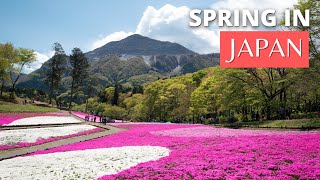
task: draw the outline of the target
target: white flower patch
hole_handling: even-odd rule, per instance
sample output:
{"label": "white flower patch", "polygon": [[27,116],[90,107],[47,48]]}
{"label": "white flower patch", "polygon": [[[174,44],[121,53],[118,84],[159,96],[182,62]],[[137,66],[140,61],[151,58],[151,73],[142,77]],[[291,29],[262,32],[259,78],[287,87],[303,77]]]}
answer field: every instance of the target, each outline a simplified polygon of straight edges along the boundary
{"label": "white flower patch", "polygon": [[81,132],[89,130],[95,129],[96,127],[89,125],[73,125],[71,126],[58,127],[42,128],[23,129],[15,130],[10,130],[0,131],[0,144],[3,145],[14,145],[20,142],[26,142],[31,143],[35,142],[39,139],[45,139],[53,137],[64,136]]}
{"label": "white flower patch", "polygon": [[60,116],[37,116],[39,117],[34,117],[24,118],[14,121],[9,124],[7,124],[7,126],[22,125],[34,125],[51,124],[57,124],[74,123],[80,123],[81,121],[73,117],[69,117],[65,116],[66,117]]}
{"label": "white flower patch", "polygon": [[14,158],[0,161],[0,179],[19,179],[23,180],[32,179],[93,179],[106,175],[115,174],[121,171],[137,165],[137,164],[153,160],[157,160],[168,155],[170,150],[164,147],[154,146],[127,146],[123,147],[116,147],[110,148],[94,149],[75,151],[61,152]]}

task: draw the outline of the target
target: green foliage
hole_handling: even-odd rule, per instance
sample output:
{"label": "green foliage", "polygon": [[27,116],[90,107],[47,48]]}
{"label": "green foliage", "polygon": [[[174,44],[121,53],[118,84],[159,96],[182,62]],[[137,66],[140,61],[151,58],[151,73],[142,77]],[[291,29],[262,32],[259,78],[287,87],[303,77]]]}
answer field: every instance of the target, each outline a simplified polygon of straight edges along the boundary
{"label": "green foliage", "polygon": [[50,102],[51,104],[51,100],[55,95],[55,90],[59,88],[60,83],[64,73],[66,61],[66,56],[61,44],[58,43],[54,43],[53,48],[55,52],[54,56],[49,61],[48,66],[48,70],[46,73],[45,82],[49,85],[50,95]]}
{"label": "green foliage", "polygon": [[16,85],[19,79],[24,67],[29,64],[36,60],[36,56],[33,50],[31,50],[23,48],[15,48],[11,43],[7,43],[5,44],[0,44],[0,80],[2,85],[1,86],[1,92],[2,94],[4,84],[6,80],[10,80],[11,84],[11,89],[12,93],[10,97],[15,98],[15,95]]}
{"label": "green foliage", "polygon": [[256,122],[247,122],[242,124],[247,125],[263,127],[273,127],[278,128],[282,127],[283,128],[287,127],[288,128],[300,128],[305,127],[303,128],[312,127],[320,127],[320,119],[295,119],[293,120],[276,120],[272,121]]}
{"label": "green foliage", "polygon": [[188,109],[190,105],[190,97],[192,92],[195,88],[195,83],[192,79],[192,74],[187,75],[173,78],[164,80],[159,80],[152,83],[145,87],[144,92],[144,99],[142,105],[142,110],[145,115],[147,120],[160,121],[166,121],[179,122],[187,118],[188,114]]}
{"label": "green foliage", "polygon": [[137,75],[133,76],[128,78],[127,82],[128,82],[134,86],[136,87],[137,86],[145,85],[147,84],[163,78],[165,77],[164,75],[157,72],[151,71],[150,70],[147,74]]}
{"label": "green foliage", "polygon": [[15,86],[20,77],[20,75],[24,67],[30,63],[34,62],[36,59],[36,55],[33,50],[31,50],[23,48],[20,48],[16,50],[17,52],[16,57],[14,62],[11,66],[10,71],[10,77],[12,84],[12,89],[15,90]]}
{"label": "green foliage", "polygon": [[106,99],[109,104],[112,104],[113,99],[115,91],[115,87],[109,87],[105,89],[105,95]]}
{"label": "green foliage", "polygon": [[71,88],[70,101],[69,108],[71,108],[71,105],[73,101],[73,94],[78,91],[82,87],[83,83],[88,76],[88,72],[89,64],[88,60],[85,56],[83,52],[78,48],[74,48],[72,51],[72,53],[70,56],[70,63],[72,67],[71,78],[72,76],[72,83]]}
{"label": "green foliage", "polygon": [[216,92],[214,92],[215,89],[213,88],[214,84],[214,80],[215,81],[213,77],[208,77],[208,78],[204,80],[198,88],[194,90],[191,96],[191,106],[189,110],[192,115],[196,116],[200,116],[204,114],[213,113],[215,113],[217,110],[216,96]]}
{"label": "green foliage", "polygon": [[113,106],[108,104],[106,106],[105,104],[103,115],[104,115],[110,118],[115,119],[121,119],[125,118],[125,117],[127,113],[126,109],[122,108],[118,106],[113,105]]}
{"label": "green foliage", "polygon": [[126,98],[124,101],[125,106],[127,110],[127,119],[135,121],[142,120],[144,119],[144,117],[142,109],[143,105],[142,104],[143,98],[144,98],[142,94],[134,94],[131,96]]}

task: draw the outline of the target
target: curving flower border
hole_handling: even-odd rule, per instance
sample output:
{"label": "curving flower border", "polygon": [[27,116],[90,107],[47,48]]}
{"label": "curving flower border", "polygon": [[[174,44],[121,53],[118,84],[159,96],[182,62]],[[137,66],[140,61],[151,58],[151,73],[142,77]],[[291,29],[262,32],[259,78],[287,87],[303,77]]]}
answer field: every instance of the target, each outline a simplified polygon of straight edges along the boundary
{"label": "curving flower border", "polygon": [[251,135],[232,137],[185,137],[163,136],[149,133],[151,132],[183,128],[206,127],[201,125],[191,125],[171,124],[126,123],[122,124],[112,124],[129,130],[84,142],[76,143],[38,152],[31,154],[46,154],[56,152],[70,151],[113,147],[132,146],[161,146],[170,149],[170,155],[159,160],[141,163],[136,166],[113,175],[106,175],[98,179],[251,179],[292,179],[296,178],[305,179],[320,179],[320,171],[318,167],[320,166],[320,132],[312,133],[290,134],[284,131],[283,134],[250,136]]}

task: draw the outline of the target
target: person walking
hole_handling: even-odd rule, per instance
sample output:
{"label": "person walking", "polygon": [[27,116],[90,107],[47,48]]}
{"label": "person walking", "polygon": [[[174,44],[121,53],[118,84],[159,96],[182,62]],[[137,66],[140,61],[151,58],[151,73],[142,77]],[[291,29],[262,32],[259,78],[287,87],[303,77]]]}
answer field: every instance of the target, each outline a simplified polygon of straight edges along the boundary
{"label": "person walking", "polygon": [[205,119],[202,115],[200,118],[201,123],[202,125],[205,121]]}

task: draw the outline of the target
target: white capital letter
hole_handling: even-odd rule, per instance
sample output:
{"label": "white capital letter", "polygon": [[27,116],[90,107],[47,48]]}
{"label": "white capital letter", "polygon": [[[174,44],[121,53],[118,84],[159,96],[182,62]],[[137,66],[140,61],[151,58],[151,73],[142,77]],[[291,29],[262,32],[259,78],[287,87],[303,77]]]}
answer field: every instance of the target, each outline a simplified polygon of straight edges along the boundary
{"label": "white capital letter", "polygon": [[[276,26],[276,17],[274,15],[276,11],[274,10],[269,9],[264,11],[263,11],[261,15],[262,16],[261,19],[262,23],[266,26],[268,27],[272,27]],[[272,14],[272,16],[268,18],[269,13],[270,14]]]}
{"label": "white capital letter", "polygon": [[[256,57],[260,57],[260,50],[265,49],[268,47],[268,41],[265,39],[256,39]],[[262,47],[260,47],[260,41],[264,41],[264,46]]]}
{"label": "white capital letter", "polygon": [[298,49],[295,45],[291,40],[292,39],[288,39],[287,48],[287,56],[290,57],[290,46],[294,49],[299,56],[302,57],[302,39],[299,40],[300,44],[300,48],[298,51]]}
{"label": "white capital letter", "polygon": [[204,10],[204,26],[207,27],[208,27],[210,21],[211,21],[215,20],[216,16],[216,12],[213,10]]}
{"label": "white capital letter", "polygon": [[[270,52],[269,57],[271,57],[273,53],[278,52],[276,53],[280,53],[282,57],[285,57],[285,55],[280,44],[278,39],[277,38],[273,46],[271,51]],[[278,48],[278,50],[274,50],[275,48],[276,45]]]}
{"label": "white capital letter", "polygon": [[[241,48],[240,49],[239,54],[238,52],[238,57],[240,57],[241,53],[249,53],[251,58],[252,56],[253,58],[253,54],[249,44],[246,38],[243,43]],[[247,50],[243,50],[244,46],[246,46]]]}
{"label": "white capital letter", "polygon": [[219,27],[223,27],[224,25],[224,21],[228,27],[231,27],[232,25],[231,21],[230,23],[231,14],[229,10],[219,10]]}
{"label": "white capital letter", "polygon": [[196,22],[191,22],[190,20],[189,25],[189,26],[193,27],[197,27],[201,25],[201,18],[196,15],[196,14],[200,15],[201,14],[201,10],[197,9],[194,9],[190,11],[190,15],[189,13],[191,19],[195,21]]}
{"label": "white capital letter", "polygon": [[309,14],[310,16],[309,10],[305,10],[305,17],[303,17],[302,12],[301,14],[300,10],[293,10],[293,26],[298,26],[298,19],[299,19],[302,25],[302,26],[307,27],[309,27],[309,21],[310,17]]}

